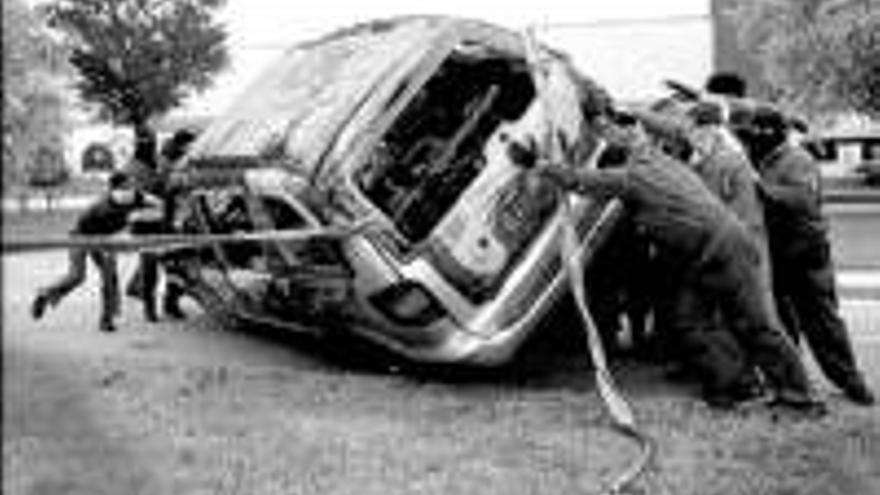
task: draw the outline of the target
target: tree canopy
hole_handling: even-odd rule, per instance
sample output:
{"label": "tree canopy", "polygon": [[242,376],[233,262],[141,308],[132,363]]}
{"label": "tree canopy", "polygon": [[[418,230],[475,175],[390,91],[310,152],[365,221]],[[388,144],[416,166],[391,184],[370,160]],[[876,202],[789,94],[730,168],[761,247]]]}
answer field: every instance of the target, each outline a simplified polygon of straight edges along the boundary
{"label": "tree canopy", "polygon": [[213,17],[225,0],[56,0],[47,5],[46,9],[51,25],[66,34],[71,48],[71,62],[81,76],[76,86],[84,101],[95,103],[102,115],[119,124],[144,125],[153,117],[161,115],[177,106],[190,94],[208,88],[214,75],[228,64],[225,29]]}
{"label": "tree canopy", "polygon": [[65,131],[65,113],[67,100],[63,82],[70,69],[66,62],[67,53],[62,46],[51,38],[41,17],[21,0],[3,0],[3,166],[4,184],[11,185],[29,182],[34,179],[44,183],[64,178],[63,149],[63,135]]}
{"label": "tree canopy", "polygon": [[880,118],[880,0],[731,0],[727,12],[739,27],[738,37],[743,48],[756,55],[773,98],[807,113],[813,114],[840,111],[852,111]]}

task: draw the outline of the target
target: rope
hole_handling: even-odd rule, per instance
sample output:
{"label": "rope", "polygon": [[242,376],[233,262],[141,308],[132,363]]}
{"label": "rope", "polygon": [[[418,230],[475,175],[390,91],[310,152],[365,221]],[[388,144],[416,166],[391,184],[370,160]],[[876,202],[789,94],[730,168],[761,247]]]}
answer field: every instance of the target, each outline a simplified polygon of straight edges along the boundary
{"label": "rope", "polygon": [[[585,289],[584,268],[579,252],[575,213],[568,194],[560,190],[563,215],[561,251],[562,263],[567,271],[573,295],[583,322],[598,391],[611,417],[615,429],[638,444],[640,453],[633,463],[614,479],[605,493],[618,495],[645,472],[655,457],[656,444],[638,425],[631,407],[618,390],[609,369],[599,333],[589,310]],[[538,46],[533,29],[527,29],[523,37],[527,61],[531,69],[539,101],[547,124],[542,137],[547,161],[557,165],[566,161],[554,132],[554,121],[550,118],[551,106],[547,99],[547,75],[543,69]],[[613,225],[623,206],[615,199],[603,212],[586,237],[600,243],[609,224]],[[601,151],[601,146],[594,151],[590,161],[594,163]]]}
{"label": "rope", "polygon": [[[563,201],[564,219],[561,253],[569,278],[573,295],[582,320],[589,351],[594,370],[594,376],[599,394],[612,420],[613,427],[622,434],[636,442],[640,451],[638,457],[621,473],[616,477],[605,491],[610,494],[618,494],[634,483],[647,469],[653,462],[656,452],[656,444],[637,424],[632,408],[619,391],[609,370],[606,357],[599,333],[588,307],[585,289],[584,267],[578,254],[577,235],[575,229],[575,215],[569,200]],[[606,228],[618,218],[621,206],[617,200],[607,207],[587,238],[595,237],[598,229]]]}
{"label": "rope", "polygon": [[157,251],[190,247],[210,246],[219,243],[256,242],[283,242],[287,243],[298,242],[305,243],[318,238],[345,238],[360,232],[368,223],[359,223],[352,226],[260,231],[254,232],[240,232],[217,234],[196,234],[116,235],[84,235],[34,236],[10,238],[2,237],[2,254],[65,249],[93,249],[117,252]]}

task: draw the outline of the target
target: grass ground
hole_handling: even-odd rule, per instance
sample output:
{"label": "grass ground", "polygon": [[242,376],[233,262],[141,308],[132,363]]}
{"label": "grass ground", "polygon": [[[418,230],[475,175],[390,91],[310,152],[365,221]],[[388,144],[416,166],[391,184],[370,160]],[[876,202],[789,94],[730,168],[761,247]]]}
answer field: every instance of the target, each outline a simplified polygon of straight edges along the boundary
{"label": "grass ground", "polygon": [[[43,321],[32,322],[26,311],[36,285],[54,277],[64,258],[57,254],[4,259],[3,408],[3,493],[27,495],[140,493],[146,495],[176,493],[426,494],[473,493],[516,495],[552,493],[597,493],[634,455],[631,443],[613,433],[593,387],[580,335],[540,334],[513,367],[479,376],[384,369],[355,348],[264,337],[249,329],[219,331],[204,318],[146,326],[135,306],[127,308],[120,334],[109,336],[94,331],[93,293],[78,293]],[[634,407],[641,424],[660,446],[654,476],[640,480],[629,493],[667,495],[874,495],[880,492],[880,424],[877,409],[858,408],[844,401],[820,379],[821,393],[828,395],[832,414],[820,420],[799,419],[762,408],[726,413],[705,408],[686,388],[665,383],[658,368],[616,361],[614,374]],[[4,215],[3,235],[34,235],[65,232],[74,221],[76,212]],[[850,251],[878,252],[874,224],[860,214],[846,217],[849,226],[835,239]],[[880,385],[880,346],[863,335],[856,347],[871,384]],[[570,330],[575,320],[569,318],[549,329]]]}
{"label": "grass ground", "polygon": [[[608,419],[594,390],[581,341],[534,340],[517,366],[491,373],[400,372],[362,359],[360,352],[339,342],[307,342],[284,336],[264,336],[247,328],[219,331],[203,318],[147,326],[130,311],[122,331],[110,337],[90,329],[91,297],[76,297],[44,321],[34,323],[27,317],[23,298],[13,294],[8,303],[3,338],[3,492],[11,495],[186,494],[423,495],[456,494],[596,494],[630,462],[636,452],[631,442],[608,429]],[[819,420],[798,418],[761,407],[737,412],[714,411],[694,400],[692,391],[663,382],[659,369],[629,362],[615,363],[615,377],[631,401],[642,426],[657,442],[660,451],[652,475],[637,482],[628,495],[874,495],[880,492],[880,429],[876,410],[855,407],[828,391],[832,414]],[[5,266],[28,290],[54,264],[34,259]],[[878,345],[865,342],[858,350],[872,382],[877,383]]]}

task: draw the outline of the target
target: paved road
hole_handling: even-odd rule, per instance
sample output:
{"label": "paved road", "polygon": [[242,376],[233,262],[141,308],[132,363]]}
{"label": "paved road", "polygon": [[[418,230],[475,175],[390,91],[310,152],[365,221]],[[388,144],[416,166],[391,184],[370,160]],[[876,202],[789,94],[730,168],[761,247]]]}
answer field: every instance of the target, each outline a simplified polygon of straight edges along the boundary
{"label": "paved road", "polygon": [[[62,255],[5,257],[3,261],[3,493],[11,495],[93,494],[428,494],[471,493],[494,494],[593,493],[633,455],[632,446],[608,430],[579,346],[535,341],[518,365],[498,373],[404,373],[353,358],[356,348],[222,328],[197,315],[187,323],[144,324],[134,303],[127,303],[121,332],[109,336],[96,331],[95,287],[74,295],[38,323],[27,316],[28,299],[38,285],[52,279],[63,261]],[[877,410],[852,407],[819,381],[834,411],[822,421],[793,420],[761,408],[749,412],[723,413],[708,410],[692,398],[694,390],[664,383],[657,368],[621,363],[616,373],[648,431],[661,442],[660,479],[676,494],[789,493],[873,495],[880,492],[880,427]],[[880,344],[872,330],[880,320],[870,302],[847,306],[848,317],[866,318],[855,331],[858,351],[872,382],[880,387]],[[659,494],[656,478],[641,487]]]}
{"label": "paved road", "polygon": [[828,205],[825,210],[830,221],[832,244],[836,261],[839,267],[854,269],[872,268],[880,270],[880,202],[870,204],[854,204]]}

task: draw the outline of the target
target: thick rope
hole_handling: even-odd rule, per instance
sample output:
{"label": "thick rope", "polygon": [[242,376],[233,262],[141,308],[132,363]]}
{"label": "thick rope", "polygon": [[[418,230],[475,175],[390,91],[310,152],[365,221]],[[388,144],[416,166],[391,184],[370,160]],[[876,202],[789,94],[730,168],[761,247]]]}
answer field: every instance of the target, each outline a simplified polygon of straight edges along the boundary
{"label": "thick rope", "polygon": [[[617,494],[633,483],[647,468],[654,458],[656,449],[653,440],[642,431],[637,424],[631,407],[619,392],[610,373],[599,333],[588,308],[585,287],[583,263],[579,255],[575,213],[567,193],[560,191],[563,215],[561,251],[562,263],[567,271],[573,295],[584,324],[588,347],[595,371],[594,375],[599,393],[616,429],[639,444],[640,452],[638,458],[622,473],[616,477],[605,493]],[[540,51],[533,31],[527,28],[523,37],[526,55],[537,91],[537,96],[547,123],[542,138],[547,161],[552,164],[573,165],[565,162],[565,156],[556,140],[553,121],[550,117],[551,106],[547,99],[547,74],[543,69]],[[612,201],[586,238],[591,239],[609,223],[615,222],[621,206],[618,201]],[[593,151],[590,165],[594,167],[602,146]]]}
{"label": "thick rope", "polygon": [[172,234],[134,235],[127,234],[113,235],[78,235],[34,236],[2,238],[2,253],[7,254],[24,252],[69,249],[96,249],[117,252],[159,251],[173,249],[208,246],[216,244],[244,242],[266,242],[305,243],[320,238],[346,238],[362,230],[366,224],[356,224],[349,227],[330,227],[225,233],[221,234]]}
{"label": "thick rope", "polygon": [[[562,258],[566,268],[575,302],[582,320],[598,391],[612,420],[613,426],[624,435],[632,439],[639,445],[640,451],[639,455],[608,487],[607,494],[619,494],[644,473],[653,461],[656,451],[655,442],[638,425],[631,407],[619,391],[609,370],[605,353],[599,332],[589,310],[585,289],[584,268],[578,250],[574,213],[569,201],[565,201],[563,206],[565,219],[561,247]],[[606,227],[606,223],[615,221],[619,214],[620,204],[616,201],[607,207],[597,222],[594,230]]]}

